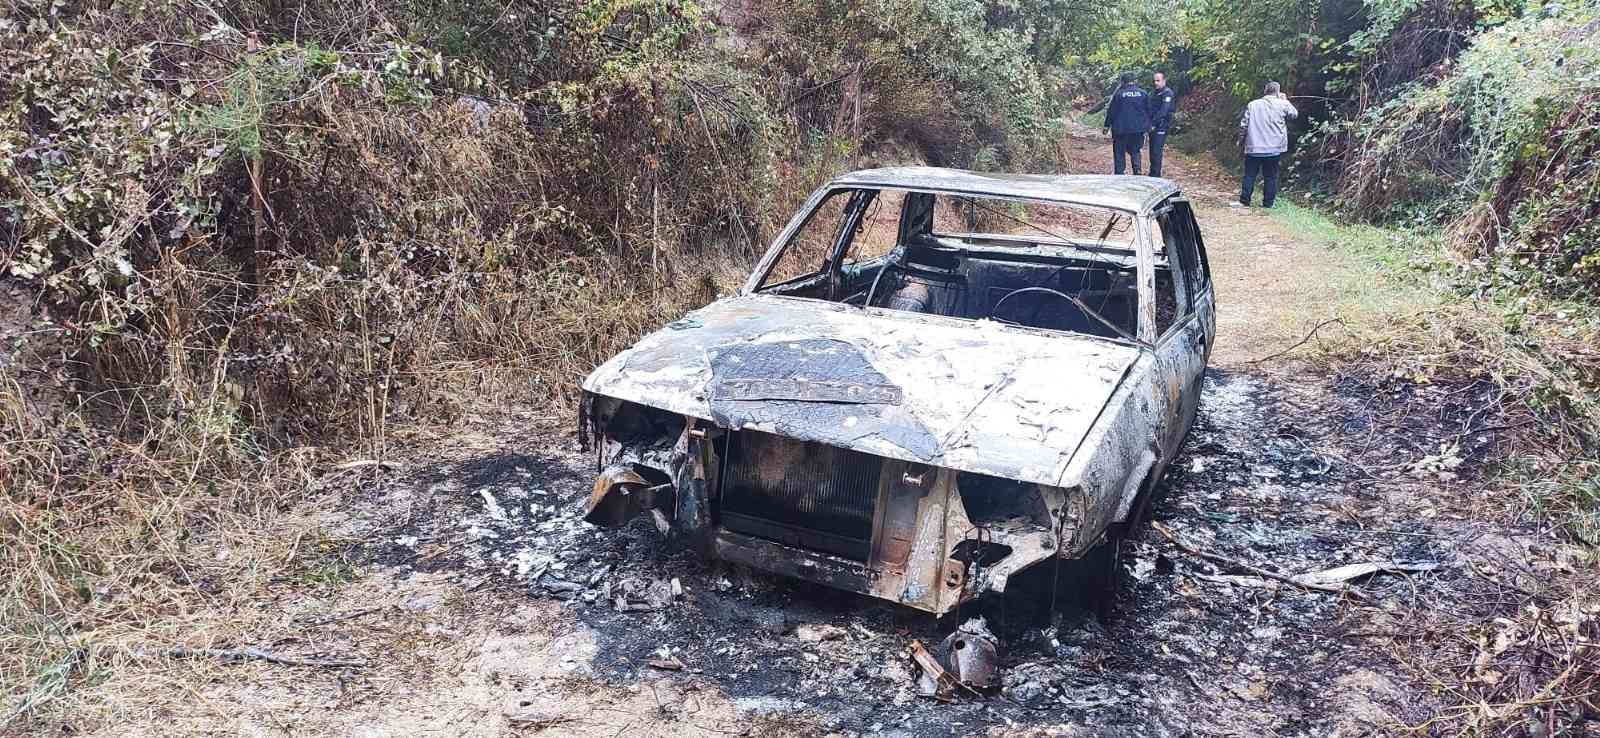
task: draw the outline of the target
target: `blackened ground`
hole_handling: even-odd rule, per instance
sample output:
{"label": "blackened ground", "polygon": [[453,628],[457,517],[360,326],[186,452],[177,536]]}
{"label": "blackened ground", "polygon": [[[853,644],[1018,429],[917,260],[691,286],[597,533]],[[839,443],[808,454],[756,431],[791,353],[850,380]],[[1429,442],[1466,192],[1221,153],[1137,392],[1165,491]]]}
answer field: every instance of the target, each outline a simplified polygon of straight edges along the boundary
{"label": "blackened ground", "polygon": [[[474,587],[563,602],[564,627],[591,632],[598,649],[580,673],[620,689],[660,675],[649,662],[679,660],[679,678],[712,685],[750,714],[792,713],[822,730],[926,736],[1073,726],[1086,736],[1359,735],[1422,722],[1442,709],[1437,697],[1397,662],[1390,645],[1423,610],[1445,606],[1492,611],[1499,601],[1489,584],[1471,574],[1484,528],[1455,504],[1455,485],[1491,459],[1499,409],[1477,384],[1417,387],[1393,378],[1305,377],[1291,387],[1259,377],[1211,372],[1196,425],[1166,478],[1153,517],[1192,548],[1291,576],[1369,560],[1437,564],[1433,571],[1407,575],[1381,574],[1355,584],[1360,596],[1207,579],[1248,572],[1191,556],[1147,525],[1124,547],[1114,613],[1103,622],[1092,614],[1083,591],[1049,568],[1020,579],[1007,598],[939,620],[909,609],[805,583],[703,561],[663,539],[646,519],[619,530],[596,530],[578,519],[594,473],[593,460],[551,422],[504,418],[497,448],[460,448],[364,501],[357,559],[407,572],[460,572]],[[941,703],[917,697],[907,647],[915,639],[933,646],[964,618],[982,612],[1002,638],[1005,685],[998,693]],[[1495,540],[1515,540],[1515,532],[1499,530]]]}

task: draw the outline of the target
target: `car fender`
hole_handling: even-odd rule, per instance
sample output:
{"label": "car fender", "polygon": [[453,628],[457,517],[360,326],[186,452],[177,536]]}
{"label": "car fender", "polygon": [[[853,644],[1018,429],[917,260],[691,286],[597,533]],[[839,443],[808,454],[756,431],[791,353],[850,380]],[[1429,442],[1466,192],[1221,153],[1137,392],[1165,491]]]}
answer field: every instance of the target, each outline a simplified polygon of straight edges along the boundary
{"label": "car fender", "polygon": [[1114,524],[1127,522],[1145,481],[1149,478],[1159,457],[1155,446],[1151,444],[1143,449],[1135,462],[1130,468],[1130,472],[1123,482],[1113,520]]}

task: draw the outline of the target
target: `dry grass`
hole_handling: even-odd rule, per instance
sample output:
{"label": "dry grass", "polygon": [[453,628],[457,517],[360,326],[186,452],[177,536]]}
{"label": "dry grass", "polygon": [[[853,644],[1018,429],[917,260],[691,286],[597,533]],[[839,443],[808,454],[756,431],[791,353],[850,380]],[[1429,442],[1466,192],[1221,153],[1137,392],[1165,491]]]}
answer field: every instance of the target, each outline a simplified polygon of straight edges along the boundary
{"label": "dry grass", "polygon": [[[573,235],[557,210],[529,208],[526,184],[554,167],[522,144],[526,132],[516,105],[480,125],[467,107],[443,104],[401,116],[330,90],[299,103],[327,114],[303,141],[322,141],[321,151],[276,151],[273,232],[286,246],[270,260],[241,265],[202,244],[174,243],[141,271],[141,281],[160,287],[137,329],[102,337],[58,322],[27,336],[50,347],[0,368],[0,671],[0,732],[21,731],[67,716],[88,727],[151,707],[147,681],[179,694],[209,680],[218,663],[171,664],[172,648],[250,647],[284,635],[270,602],[284,586],[300,594],[339,586],[352,575],[327,532],[291,510],[314,498],[327,468],[349,457],[383,457],[391,435],[414,424],[448,424],[473,404],[534,397],[559,405],[571,400],[576,377],[662,321],[732,289],[750,254],[740,250],[698,255],[669,245],[693,214],[673,210],[644,242],[658,245],[661,259],[640,259],[639,249],[584,242],[566,254],[543,247]],[[330,213],[386,210],[384,217],[418,228],[417,244],[319,237]],[[313,206],[315,165],[342,157],[351,198]],[[6,303],[5,327],[34,322],[33,305]],[[450,217],[422,221],[410,204],[427,202]],[[416,159],[406,166],[397,146],[411,147]]]}
{"label": "dry grass", "polygon": [[[1392,641],[1390,652],[1435,693],[1444,695],[1451,706],[1425,722],[1405,727],[1410,735],[1573,735],[1566,731],[1600,715],[1600,605],[1590,590],[1597,564],[1592,553],[1558,550],[1553,557],[1514,555],[1497,559],[1504,567],[1493,567],[1468,580],[1478,591],[1454,594],[1450,602],[1425,602],[1407,614],[1406,637]],[[1535,570],[1525,562],[1545,559]]]}
{"label": "dry grass", "polygon": [[1498,389],[1480,411],[1506,440],[1489,476],[1452,503],[1476,519],[1536,531],[1524,539],[1506,539],[1489,568],[1464,581],[1475,590],[1410,614],[1402,628],[1412,636],[1391,641],[1392,655],[1452,706],[1425,723],[1404,727],[1413,735],[1549,735],[1600,714],[1600,601],[1593,586],[1600,564],[1600,461],[1593,453],[1600,412],[1593,390],[1600,377],[1600,316],[1593,308],[1530,297],[1508,304],[1467,297],[1454,290],[1462,275],[1439,241],[1369,227],[1338,224],[1315,212],[1292,206],[1275,212],[1274,226],[1299,243],[1321,245],[1354,267],[1322,271],[1324,285],[1308,289],[1312,302],[1330,307],[1343,323],[1306,344],[1305,359],[1316,370],[1424,384],[1443,382],[1469,387],[1484,379]]}
{"label": "dry grass", "polygon": [[116,432],[131,425],[96,414],[90,405],[65,403],[66,394],[50,392],[39,372],[22,375],[0,368],[0,487],[0,722],[0,734],[26,734],[46,724],[96,725],[115,716],[151,709],[148,689],[189,690],[188,676],[176,681],[163,671],[173,649],[253,644],[270,633],[275,613],[263,604],[273,583],[289,581],[308,589],[336,585],[349,573],[333,553],[342,548],[315,523],[286,511],[319,488],[313,469],[325,460],[315,447],[265,454],[244,441],[237,424],[216,421],[234,398],[212,387],[182,397],[191,412],[133,437]]}
{"label": "dry grass", "polygon": [[1451,593],[1450,602],[1424,606],[1398,620],[1390,651],[1418,680],[1455,705],[1424,724],[1396,727],[1417,735],[1530,735],[1600,715],[1600,601],[1593,586],[1600,569],[1600,462],[1593,453],[1600,421],[1600,312],[1591,305],[1532,296],[1499,303],[1460,289],[1477,278],[1448,251],[1443,239],[1337,222],[1282,197],[1273,212],[1231,207],[1233,180],[1207,161],[1168,156],[1185,191],[1199,202],[1218,292],[1219,324],[1215,362],[1225,369],[1274,372],[1293,382],[1305,382],[1307,371],[1422,384],[1491,382],[1497,389],[1480,413],[1495,418],[1506,444],[1487,478],[1449,496],[1459,513],[1506,528],[1535,530],[1486,558],[1501,562],[1462,581],[1474,591]]}
{"label": "dry grass", "polygon": [[1496,300],[1460,291],[1476,276],[1453,259],[1440,240],[1366,226],[1338,224],[1315,212],[1291,205],[1276,212],[1274,218],[1290,237],[1302,243],[1321,244],[1358,266],[1324,271],[1325,291],[1333,291],[1343,324],[1310,342],[1308,356],[1317,368],[1396,377],[1420,383],[1487,378],[1500,388],[1495,409],[1508,417],[1519,443],[1502,465],[1500,480],[1516,492],[1496,501],[1510,519],[1546,521],[1588,545],[1600,545],[1600,463],[1593,451],[1600,425],[1600,349],[1600,309],[1580,303],[1561,303],[1535,295]]}

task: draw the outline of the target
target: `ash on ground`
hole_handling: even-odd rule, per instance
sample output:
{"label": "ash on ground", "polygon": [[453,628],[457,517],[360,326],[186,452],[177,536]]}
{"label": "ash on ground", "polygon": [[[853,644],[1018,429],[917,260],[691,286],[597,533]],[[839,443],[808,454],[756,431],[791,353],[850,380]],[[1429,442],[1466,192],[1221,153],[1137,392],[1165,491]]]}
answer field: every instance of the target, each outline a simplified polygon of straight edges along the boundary
{"label": "ash on ground", "polygon": [[[1347,634],[1401,624],[1408,609],[1457,591],[1464,575],[1457,557],[1474,532],[1467,523],[1426,502],[1429,479],[1415,474],[1415,462],[1384,464],[1393,454],[1366,435],[1353,444],[1350,428],[1370,421],[1370,409],[1337,390],[1293,395],[1261,378],[1212,372],[1208,375],[1197,424],[1166,478],[1154,518],[1193,549],[1289,576],[1367,561],[1429,561],[1438,567],[1420,574],[1374,576],[1352,583],[1352,593],[1319,592],[1243,576],[1247,571],[1185,552],[1148,528],[1124,549],[1116,609],[1104,622],[1084,607],[1078,592],[1052,592],[1052,577],[1033,574],[1001,600],[940,619],[862,596],[702,560],[665,540],[645,517],[622,529],[600,530],[580,520],[595,464],[563,430],[505,417],[496,449],[472,448],[374,494],[356,528],[365,541],[356,556],[403,572],[457,572],[474,587],[560,601],[571,628],[592,631],[599,653],[575,671],[619,688],[664,675],[711,684],[751,713],[795,713],[843,734],[968,735],[991,729],[1058,728],[1107,735],[1346,735],[1423,719],[1439,705],[1382,650]],[[938,644],[960,621],[982,612],[1000,639],[1001,680],[995,692],[943,702],[918,697],[909,643]],[[1416,495],[1412,505],[1393,506],[1395,496]],[[1471,459],[1451,470],[1470,474]]]}

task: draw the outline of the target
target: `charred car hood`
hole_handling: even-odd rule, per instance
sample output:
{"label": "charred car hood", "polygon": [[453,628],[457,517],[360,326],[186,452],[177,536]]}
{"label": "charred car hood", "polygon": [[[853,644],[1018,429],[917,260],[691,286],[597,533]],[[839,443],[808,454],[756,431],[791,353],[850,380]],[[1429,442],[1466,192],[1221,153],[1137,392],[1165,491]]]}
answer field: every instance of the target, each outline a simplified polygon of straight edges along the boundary
{"label": "charred car hood", "polygon": [[799,298],[749,295],[723,299],[666,326],[597,368],[584,382],[585,391],[712,421],[727,428],[757,430],[903,460],[1045,484],[1058,484],[1072,456],[1141,350],[1134,347],[1093,338],[903,312],[877,311]]}

